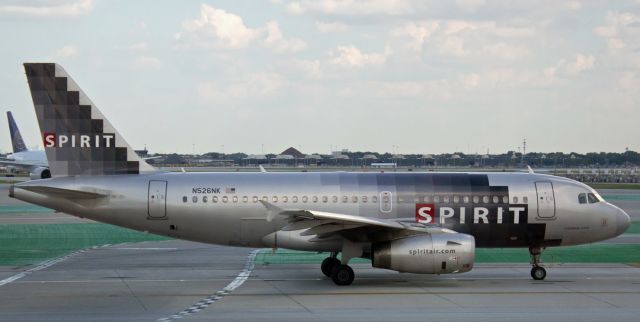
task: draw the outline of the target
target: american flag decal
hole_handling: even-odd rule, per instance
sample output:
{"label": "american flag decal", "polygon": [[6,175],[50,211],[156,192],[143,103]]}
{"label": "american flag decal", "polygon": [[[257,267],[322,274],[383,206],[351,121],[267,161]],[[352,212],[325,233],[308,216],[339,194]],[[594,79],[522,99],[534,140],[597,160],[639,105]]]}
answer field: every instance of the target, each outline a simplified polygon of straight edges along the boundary
{"label": "american flag decal", "polygon": [[225,191],[228,194],[234,194],[236,192],[236,188],[226,188]]}

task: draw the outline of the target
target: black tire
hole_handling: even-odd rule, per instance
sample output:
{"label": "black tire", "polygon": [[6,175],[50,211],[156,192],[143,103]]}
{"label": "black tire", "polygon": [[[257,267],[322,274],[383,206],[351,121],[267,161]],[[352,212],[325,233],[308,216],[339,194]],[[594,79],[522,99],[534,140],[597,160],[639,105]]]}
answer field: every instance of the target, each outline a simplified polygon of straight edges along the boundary
{"label": "black tire", "polygon": [[547,274],[545,269],[542,267],[538,267],[540,266],[536,267],[533,267],[531,270],[531,277],[535,280],[543,280],[545,279]]}
{"label": "black tire", "polygon": [[351,267],[347,265],[335,265],[332,270],[331,277],[335,284],[341,286],[351,285],[354,280],[355,276],[353,271]]}
{"label": "black tire", "polygon": [[337,258],[331,257],[326,257],[321,264],[321,270],[324,275],[328,277],[331,277],[332,268],[341,263]]}

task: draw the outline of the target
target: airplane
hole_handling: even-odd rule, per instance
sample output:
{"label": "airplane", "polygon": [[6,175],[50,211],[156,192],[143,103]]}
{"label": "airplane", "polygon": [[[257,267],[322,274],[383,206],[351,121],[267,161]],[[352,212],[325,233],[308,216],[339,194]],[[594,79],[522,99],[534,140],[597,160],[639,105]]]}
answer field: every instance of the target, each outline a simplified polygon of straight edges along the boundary
{"label": "airplane", "polygon": [[349,263],[352,258],[369,258],[373,267],[409,273],[442,274],[469,272],[474,266],[476,247],[527,248],[531,257],[531,278],[542,281],[548,275],[541,261],[541,253],[548,247],[575,245],[597,242],[621,235],[630,225],[630,217],[621,209],[605,201],[595,190],[584,184],[570,179],[535,173],[417,173],[413,172],[375,173],[340,172],[171,173],[158,171],[141,159],[61,66],[53,63],[24,63],[25,70],[51,170],[52,178],[13,184],[8,192],[11,197],[76,216],[175,238],[220,245],[326,252],[330,254],[320,265],[321,271],[337,285],[351,285],[356,276]]}
{"label": "airplane", "polygon": [[45,151],[41,150],[29,150],[24,143],[22,136],[10,111],[8,111],[7,115],[11,139],[12,143],[13,153],[8,155],[6,158],[0,158],[0,165],[5,165],[9,170],[20,169],[26,171],[28,171],[31,179],[43,179],[50,178],[51,174],[49,169]]}

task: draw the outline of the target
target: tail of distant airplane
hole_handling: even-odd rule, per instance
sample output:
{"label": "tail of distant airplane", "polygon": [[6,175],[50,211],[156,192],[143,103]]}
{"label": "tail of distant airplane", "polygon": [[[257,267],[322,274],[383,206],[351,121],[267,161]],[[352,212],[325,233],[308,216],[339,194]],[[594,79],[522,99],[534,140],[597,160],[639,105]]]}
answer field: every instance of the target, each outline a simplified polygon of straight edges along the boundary
{"label": "tail of distant airplane", "polygon": [[28,150],[24,142],[16,123],[10,111],[8,111],[7,114],[9,126],[11,141],[12,141],[13,153],[23,152]]}
{"label": "tail of distant airplane", "polygon": [[154,168],[141,159],[61,66],[53,63],[25,63],[24,66],[52,176],[55,177],[81,175],[98,175],[137,174],[141,172],[154,171]]}

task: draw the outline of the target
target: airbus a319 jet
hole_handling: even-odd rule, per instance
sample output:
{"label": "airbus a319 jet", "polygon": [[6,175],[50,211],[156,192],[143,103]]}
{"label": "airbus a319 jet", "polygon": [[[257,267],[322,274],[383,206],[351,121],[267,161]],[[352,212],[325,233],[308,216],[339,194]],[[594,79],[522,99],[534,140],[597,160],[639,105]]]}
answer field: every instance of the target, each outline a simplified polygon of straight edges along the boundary
{"label": "airbus a319 jet", "polygon": [[39,150],[29,150],[24,142],[21,134],[11,112],[7,112],[8,123],[10,132],[10,136],[12,144],[13,153],[8,155],[6,158],[0,158],[0,165],[3,165],[10,169],[20,169],[28,171],[31,179],[45,179],[51,177],[45,153],[45,151]]}
{"label": "airbus a319 jet", "polygon": [[12,185],[9,196],[72,215],[166,236],[211,244],[327,252],[331,254],[321,263],[321,271],[339,285],[350,285],[354,280],[354,272],[348,264],[352,258],[370,258],[373,267],[411,273],[442,274],[467,272],[473,268],[476,247],[528,247],[532,261],[531,278],[542,281],[547,274],[540,261],[541,252],[548,247],[584,244],[605,240],[622,234],[630,225],[630,218],[625,212],[604,200],[595,190],[584,184],[570,179],[534,173],[345,173],[300,173],[171,173],[158,171],[141,159],[61,66],[51,63],[26,63],[24,66],[52,177]]}

